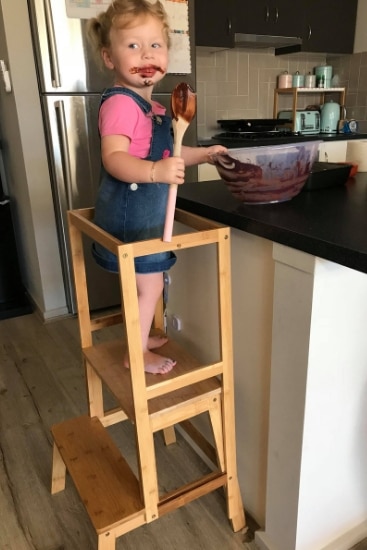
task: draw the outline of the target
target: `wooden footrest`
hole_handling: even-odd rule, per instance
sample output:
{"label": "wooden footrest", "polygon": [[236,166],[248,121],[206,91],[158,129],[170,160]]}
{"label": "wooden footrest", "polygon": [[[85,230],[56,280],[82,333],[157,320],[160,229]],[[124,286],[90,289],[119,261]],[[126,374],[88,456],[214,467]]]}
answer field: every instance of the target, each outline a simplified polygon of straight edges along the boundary
{"label": "wooden footrest", "polygon": [[[110,436],[99,420],[88,416],[80,416],[53,426],[51,430],[55,445],[64,464],[71,477],[88,513],[96,532],[100,534],[113,529],[124,522],[132,520],[135,525],[140,523],[137,516],[141,515],[141,524],[145,524],[144,515],[144,507],[140,494],[139,484],[137,479]],[[57,458],[56,452],[53,466],[55,471],[60,471],[60,465],[54,463]]]}
{"label": "wooden footrest", "polygon": [[[151,419],[160,414],[181,405],[185,402],[194,401],[205,395],[217,395],[221,390],[221,384],[217,377],[222,371],[221,365],[216,371],[216,365],[208,366],[207,379],[199,381],[195,380],[195,370],[202,366],[199,361],[190,354],[174,340],[170,341],[159,348],[161,354],[167,357],[173,357],[177,362],[174,368],[167,374],[157,376],[149,373],[145,374],[149,402],[148,408]],[[83,355],[88,363],[113,394],[130,420],[135,422],[135,411],[132,394],[130,371],[123,364],[126,347],[122,339],[103,342],[83,349]],[[170,382],[182,376],[192,374],[192,380],[187,382],[185,386],[174,390],[169,388]],[[157,387],[162,388],[163,395],[152,397],[152,391]],[[164,334],[159,331],[155,331],[155,334]]]}

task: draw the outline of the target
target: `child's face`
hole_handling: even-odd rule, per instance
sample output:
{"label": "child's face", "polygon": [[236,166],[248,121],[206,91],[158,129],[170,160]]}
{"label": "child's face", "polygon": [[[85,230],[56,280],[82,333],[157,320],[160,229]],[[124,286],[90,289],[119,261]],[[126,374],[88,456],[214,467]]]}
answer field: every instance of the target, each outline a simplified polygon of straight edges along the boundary
{"label": "child's face", "polygon": [[115,71],[116,79],[116,83],[137,90],[143,88],[152,86],[163,78],[167,70],[168,58],[168,49],[163,32],[163,24],[157,19],[148,15],[148,17],[141,19],[133,26],[127,28],[121,29],[112,28],[110,34],[111,45],[109,49],[102,52],[103,59],[107,67]]}

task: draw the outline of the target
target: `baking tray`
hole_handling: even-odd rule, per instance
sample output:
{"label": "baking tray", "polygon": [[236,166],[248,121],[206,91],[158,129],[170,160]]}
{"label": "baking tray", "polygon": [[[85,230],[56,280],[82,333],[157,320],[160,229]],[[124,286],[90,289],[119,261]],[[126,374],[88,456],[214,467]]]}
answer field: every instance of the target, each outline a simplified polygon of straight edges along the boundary
{"label": "baking tray", "polygon": [[344,185],[349,178],[349,176],[352,165],[343,163],[321,162],[315,162],[303,188],[302,191],[311,191]]}

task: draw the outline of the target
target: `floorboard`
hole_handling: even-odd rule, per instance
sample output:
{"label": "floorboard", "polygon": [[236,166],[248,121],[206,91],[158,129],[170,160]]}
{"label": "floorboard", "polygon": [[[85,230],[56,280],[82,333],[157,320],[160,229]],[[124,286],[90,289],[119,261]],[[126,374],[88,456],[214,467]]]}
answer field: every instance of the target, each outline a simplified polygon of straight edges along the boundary
{"label": "floorboard", "polygon": [[[96,550],[96,538],[89,520],[70,479],[67,479],[66,489],[54,496],[50,495],[52,447],[50,428],[53,424],[87,412],[86,384],[81,362],[77,320],[71,317],[43,324],[35,313],[0,321],[0,550]],[[252,531],[233,533],[225,513],[225,501],[222,492],[218,490],[118,539],[116,550],[256,550]],[[159,432],[155,437],[160,488],[164,492],[207,471],[207,467],[179,434],[176,444],[165,448],[162,437]],[[136,468],[133,427],[126,422],[108,429],[132,467]],[[108,329],[99,338],[115,337],[116,329]],[[113,398],[107,394],[107,398],[113,405]]]}

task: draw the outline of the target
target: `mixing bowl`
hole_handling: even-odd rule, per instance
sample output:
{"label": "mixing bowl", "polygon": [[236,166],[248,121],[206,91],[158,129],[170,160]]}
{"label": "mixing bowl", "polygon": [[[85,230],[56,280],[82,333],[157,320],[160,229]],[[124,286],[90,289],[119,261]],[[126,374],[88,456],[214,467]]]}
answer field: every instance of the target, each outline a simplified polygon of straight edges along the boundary
{"label": "mixing bowl", "polygon": [[219,154],[213,159],[218,172],[235,198],[245,203],[258,204],[282,202],[289,200],[300,192],[307,179],[313,164],[318,156],[318,148],[321,141],[316,140],[303,142],[296,144],[290,144],[229,149],[227,154]]}

